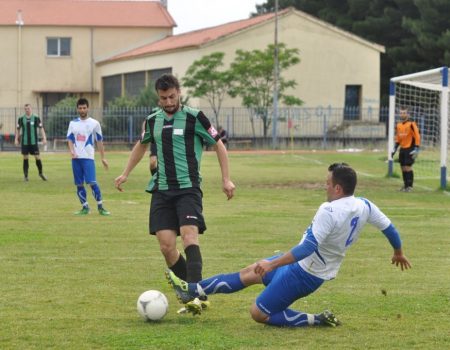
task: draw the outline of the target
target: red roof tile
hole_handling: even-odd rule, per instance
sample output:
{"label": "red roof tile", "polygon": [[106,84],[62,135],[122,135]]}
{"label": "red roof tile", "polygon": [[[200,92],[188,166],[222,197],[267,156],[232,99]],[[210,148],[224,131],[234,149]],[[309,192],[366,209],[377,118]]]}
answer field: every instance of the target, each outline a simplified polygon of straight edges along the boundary
{"label": "red roof tile", "polygon": [[[272,19],[276,15],[273,13],[269,13],[247,19],[228,23],[213,27],[198,30],[181,34],[168,36],[160,40],[117,55],[100,62],[100,64],[118,60],[123,60],[160,53],[168,51],[186,48],[198,47],[202,45],[232,34]],[[306,13],[296,10],[292,6],[279,12],[279,17],[293,13],[304,18],[350,39],[354,40],[381,52],[385,52],[384,47],[375,43],[370,42],[349,32],[343,30]]]}
{"label": "red roof tile", "polygon": [[[105,61],[111,61],[131,58],[141,56],[149,55],[155,53],[177,49],[191,47],[197,47],[212,41],[250,27],[271,19],[275,16],[273,12],[268,14],[262,15],[243,20],[236,21],[213,27],[198,30],[176,35],[172,35],[160,40],[115,56]],[[289,9],[279,12],[282,13],[289,11]]]}
{"label": "red roof tile", "polygon": [[39,26],[43,25],[56,26],[74,26],[129,27],[160,27],[171,28],[176,25],[166,8],[158,1],[98,0],[0,0],[0,25],[16,25],[17,13],[18,9],[22,11],[22,18],[25,26]]}

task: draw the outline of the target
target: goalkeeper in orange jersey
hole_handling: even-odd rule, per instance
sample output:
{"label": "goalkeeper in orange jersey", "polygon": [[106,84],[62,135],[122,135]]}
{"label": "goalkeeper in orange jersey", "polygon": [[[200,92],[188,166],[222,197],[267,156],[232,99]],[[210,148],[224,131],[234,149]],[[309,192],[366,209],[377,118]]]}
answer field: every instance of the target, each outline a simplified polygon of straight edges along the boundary
{"label": "goalkeeper in orange jersey", "polygon": [[400,107],[400,115],[401,121],[396,125],[395,147],[391,154],[392,158],[400,145],[399,160],[401,167],[404,185],[400,190],[404,192],[411,192],[413,188],[413,184],[414,176],[412,167],[418,155],[420,144],[420,134],[416,123],[410,119],[408,108],[404,107]]}

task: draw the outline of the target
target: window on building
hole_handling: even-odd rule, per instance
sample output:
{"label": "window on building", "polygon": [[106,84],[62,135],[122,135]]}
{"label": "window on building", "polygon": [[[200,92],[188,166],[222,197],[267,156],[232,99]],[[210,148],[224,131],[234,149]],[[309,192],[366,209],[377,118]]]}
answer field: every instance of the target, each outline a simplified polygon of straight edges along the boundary
{"label": "window on building", "polygon": [[141,91],[141,90],[145,88],[145,71],[141,71],[139,72],[129,73],[124,75],[125,79],[125,92],[126,96],[130,97],[134,97],[138,95]]}
{"label": "window on building", "polygon": [[71,38],[47,38],[47,55],[50,56],[62,57],[62,56],[66,57],[71,55]]}
{"label": "window on building", "polygon": [[71,94],[65,93],[44,93],[42,94],[43,102],[43,107],[45,108],[49,108],[53,106],[70,95]]}
{"label": "window on building", "polygon": [[164,74],[171,74],[172,72],[172,68],[164,68],[160,69],[157,69],[148,71],[148,78],[149,84],[154,84],[154,83],[158,78]]}
{"label": "window on building", "polygon": [[103,78],[103,104],[106,108],[107,104],[116,98],[121,96],[122,88],[122,75],[118,74],[120,75],[116,75]]}
{"label": "window on building", "polygon": [[345,101],[344,116],[344,120],[360,120],[361,102],[361,97],[362,85],[346,85],[345,90]]}

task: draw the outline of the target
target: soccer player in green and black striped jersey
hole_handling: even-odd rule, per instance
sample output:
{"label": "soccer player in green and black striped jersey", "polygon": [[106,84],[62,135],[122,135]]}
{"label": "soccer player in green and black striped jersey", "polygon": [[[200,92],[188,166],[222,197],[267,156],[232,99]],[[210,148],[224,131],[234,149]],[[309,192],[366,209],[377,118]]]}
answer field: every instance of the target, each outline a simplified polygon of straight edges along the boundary
{"label": "soccer player in green and black striped jersey", "polygon": [[43,169],[38,146],[38,128],[40,129],[42,136],[42,141],[44,145],[47,143],[45,131],[39,117],[32,113],[31,104],[24,104],[25,114],[18,119],[17,130],[15,137],[15,144],[19,146],[19,136],[21,136],[21,152],[23,156],[23,165],[24,181],[28,181],[29,158],[29,154],[34,155],[39,174],[42,180],[47,181],[46,177],[43,173]]}
{"label": "soccer player in green and black striped jersey", "polygon": [[[216,151],[222,174],[222,189],[229,200],[233,197],[235,186],[230,179],[227,152],[217,132],[208,119],[201,111],[180,104],[180,88],[178,80],[172,75],[166,73],[156,81],[155,86],[159,99],[159,104],[161,108],[147,117],[143,134],[131,152],[127,165],[123,173],[115,179],[115,187],[122,192],[121,184],[127,181],[129,174],[142,158],[146,151],[149,142],[154,143],[157,149],[157,171],[148,189],[152,194],[149,231],[159,239],[160,247],[168,267],[179,277],[191,282],[199,282],[202,277],[202,261],[199,244],[199,235],[205,231],[206,227],[202,212],[202,199],[200,167],[203,148],[205,144],[212,147]],[[176,239],[177,235],[181,236],[186,258],[177,250]]]}

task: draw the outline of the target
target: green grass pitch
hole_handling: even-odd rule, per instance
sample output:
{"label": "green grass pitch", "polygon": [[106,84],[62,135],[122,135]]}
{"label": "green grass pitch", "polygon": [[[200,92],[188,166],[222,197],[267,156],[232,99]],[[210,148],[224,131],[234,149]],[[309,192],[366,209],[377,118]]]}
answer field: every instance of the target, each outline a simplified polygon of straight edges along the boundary
{"label": "green grass pitch", "polygon": [[[221,191],[220,171],[215,153],[206,153],[202,162],[204,209],[208,230],[201,238],[205,277],[218,273],[235,271],[278,250],[286,251],[296,244],[319,206],[325,199],[326,168],[330,162],[345,161],[355,167],[359,175],[357,195],[370,198],[390,217],[402,235],[405,252],[414,267],[404,273],[390,264],[392,249],[383,235],[370,225],[366,227],[359,240],[349,251],[337,279],[324,284],[316,293],[297,302],[291,307],[313,313],[331,309],[344,325],[335,329],[323,328],[283,329],[265,326],[251,320],[248,310],[262,287],[254,286],[236,294],[210,296],[212,307],[198,317],[176,314],[179,304],[164,278],[165,265],[155,237],[147,235],[150,194],[143,192],[148,180],[148,156],[139,164],[120,193],[113,186],[113,179],[120,174],[128,157],[128,153],[106,153],[111,169],[106,172],[98,166],[97,173],[106,208],[112,212],[112,217],[100,217],[95,210],[88,217],[76,217],[71,214],[80,207],[75,191],[68,153],[42,153],[44,170],[50,181],[44,182],[38,178],[34,160],[30,160],[30,182],[23,183],[21,155],[17,153],[0,153],[0,349],[331,349],[450,349],[449,316],[450,306],[450,195],[437,190],[438,180],[417,179],[414,193],[399,193],[400,179],[385,177],[386,165],[381,153],[359,153],[355,154],[324,152],[267,154],[263,153],[230,153],[232,179],[237,187],[235,197],[229,202]],[[147,289],[159,289],[169,298],[169,312],[160,323],[145,323],[136,312],[136,298]],[[89,203],[96,208],[89,190]]]}

